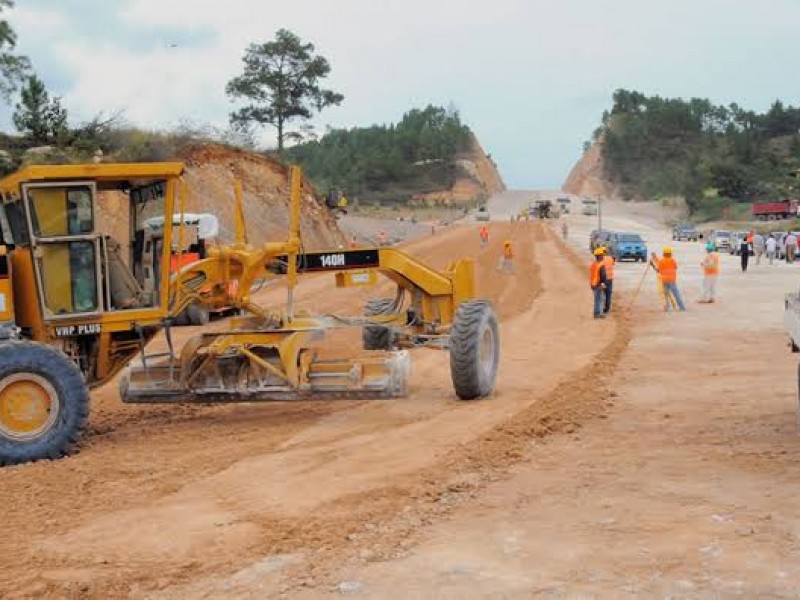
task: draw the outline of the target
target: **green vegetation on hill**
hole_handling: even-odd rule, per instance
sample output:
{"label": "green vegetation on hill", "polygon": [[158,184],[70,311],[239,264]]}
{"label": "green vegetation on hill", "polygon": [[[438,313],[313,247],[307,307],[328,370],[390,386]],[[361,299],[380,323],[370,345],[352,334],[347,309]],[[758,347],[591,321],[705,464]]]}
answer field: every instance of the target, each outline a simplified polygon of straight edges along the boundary
{"label": "green vegetation on hill", "polygon": [[735,104],[726,107],[712,104],[709,100],[695,98],[688,100],[647,96],[638,92],[621,89],[614,93],[612,110],[604,112],[601,126],[594,132],[594,141],[602,141],[603,163],[607,179],[618,187],[623,197],[651,199],[677,195],[683,196],[694,214],[704,213],[723,198],[723,203],[761,201],[797,196],[799,180],[794,176],[800,167],[800,108],[785,106],[778,100],[763,114],[745,110]]}
{"label": "green vegetation on hill", "polygon": [[458,112],[430,105],[423,110],[415,109],[407,112],[399,123],[361,128],[330,130],[318,140],[297,145],[286,151],[287,158],[300,164],[319,190],[339,189],[349,196],[369,202],[405,202],[414,194],[449,189],[458,175],[454,160],[458,153],[469,149],[470,129],[461,122]]}

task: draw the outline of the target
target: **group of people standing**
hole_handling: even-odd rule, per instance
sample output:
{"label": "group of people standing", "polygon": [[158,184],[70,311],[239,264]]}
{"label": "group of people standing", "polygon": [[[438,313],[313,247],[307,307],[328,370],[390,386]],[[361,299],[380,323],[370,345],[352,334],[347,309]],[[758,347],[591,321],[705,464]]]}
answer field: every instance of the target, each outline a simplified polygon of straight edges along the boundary
{"label": "group of people standing", "polygon": [[794,263],[798,254],[798,237],[793,231],[781,235],[779,240],[772,232],[765,236],[751,231],[740,240],[738,249],[741,259],[741,268],[743,272],[747,270],[751,252],[755,258],[757,266],[765,256],[771,266],[776,258],[780,259],[779,249],[784,249],[784,258],[787,263]]}
{"label": "group of people standing", "polygon": [[[597,319],[605,318],[611,308],[615,261],[613,256],[609,255],[606,248],[601,246],[593,251],[594,258],[589,267],[589,280],[593,295],[593,316]],[[653,268],[658,276],[666,313],[675,310],[684,312],[686,308],[677,283],[678,264],[674,257],[674,253],[672,247],[664,247],[660,257],[654,252],[647,268]],[[703,273],[703,297],[697,302],[704,303],[715,303],[717,282],[720,270],[720,258],[713,243],[707,243],[706,254],[701,262]]]}

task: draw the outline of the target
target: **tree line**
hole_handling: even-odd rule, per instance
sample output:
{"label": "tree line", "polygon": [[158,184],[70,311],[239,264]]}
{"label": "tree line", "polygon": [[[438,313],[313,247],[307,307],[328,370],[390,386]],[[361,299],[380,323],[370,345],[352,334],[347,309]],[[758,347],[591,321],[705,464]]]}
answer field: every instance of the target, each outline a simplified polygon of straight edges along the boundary
{"label": "tree line", "polygon": [[453,161],[457,154],[468,149],[471,134],[469,128],[463,124],[456,110],[429,105],[423,109],[414,109],[404,114],[399,123],[362,128],[331,129],[318,140],[299,144],[288,150],[288,157],[303,166],[304,170],[320,190],[343,190],[347,195],[386,196],[382,193],[394,189],[395,201],[405,201],[412,194],[451,187],[456,175]]}
{"label": "tree line", "polygon": [[593,141],[600,140],[606,177],[628,197],[657,198],[661,196],[679,195],[685,198],[691,209],[695,210],[709,197],[722,197],[740,201],[767,200],[787,197],[798,193],[798,179],[794,176],[800,168],[800,108],[785,105],[777,99],[764,114],[745,109],[736,104],[716,105],[707,99],[693,98],[689,100],[646,95],[637,91],[620,89],[613,93],[612,108],[603,113],[601,126],[594,132]]}

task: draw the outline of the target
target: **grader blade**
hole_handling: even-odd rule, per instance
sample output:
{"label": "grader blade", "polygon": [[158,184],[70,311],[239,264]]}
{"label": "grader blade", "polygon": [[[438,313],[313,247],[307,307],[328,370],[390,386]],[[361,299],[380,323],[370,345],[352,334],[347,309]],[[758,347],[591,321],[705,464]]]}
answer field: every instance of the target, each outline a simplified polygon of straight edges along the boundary
{"label": "grader blade", "polygon": [[296,385],[274,373],[277,369],[263,368],[263,361],[248,361],[246,356],[220,357],[189,374],[176,364],[164,364],[145,367],[130,367],[120,380],[120,396],[124,403],[220,403],[352,399],[378,399],[404,397],[407,393],[407,385],[410,372],[410,354],[405,350],[391,352],[377,352],[351,359],[316,359],[309,362],[303,377]]}

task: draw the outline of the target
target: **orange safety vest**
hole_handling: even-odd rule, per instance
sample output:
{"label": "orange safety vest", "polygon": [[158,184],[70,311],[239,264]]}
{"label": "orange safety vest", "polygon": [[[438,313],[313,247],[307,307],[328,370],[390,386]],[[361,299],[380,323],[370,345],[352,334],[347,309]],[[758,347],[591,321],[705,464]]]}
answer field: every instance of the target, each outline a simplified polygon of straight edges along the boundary
{"label": "orange safety vest", "polygon": [[601,281],[600,275],[601,269],[604,265],[604,261],[595,261],[590,264],[589,272],[590,284],[591,288],[595,288],[600,285]]}
{"label": "orange safety vest", "polygon": [[663,257],[658,262],[658,269],[661,280],[666,283],[669,282],[676,282],[677,276],[677,263],[673,258]]}
{"label": "orange safety vest", "polygon": [[513,251],[511,245],[506,245],[508,246],[504,246],[503,252],[504,258],[509,259],[513,258]]}
{"label": "orange safety vest", "polygon": [[705,276],[714,276],[718,275],[719,271],[719,256],[716,252],[712,252],[706,256],[703,262],[704,272]]}
{"label": "orange safety vest", "polygon": [[608,255],[604,257],[602,262],[606,269],[606,276],[608,280],[614,280],[614,269],[615,261],[613,257]]}
{"label": "orange safety vest", "polygon": [[483,227],[480,231],[480,237],[485,240],[489,238],[489,233],[488,228]]}

